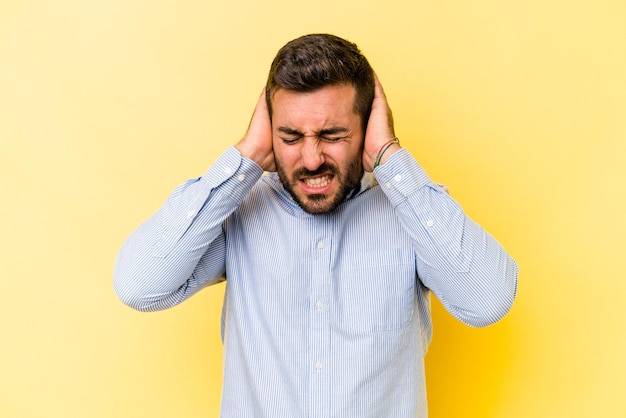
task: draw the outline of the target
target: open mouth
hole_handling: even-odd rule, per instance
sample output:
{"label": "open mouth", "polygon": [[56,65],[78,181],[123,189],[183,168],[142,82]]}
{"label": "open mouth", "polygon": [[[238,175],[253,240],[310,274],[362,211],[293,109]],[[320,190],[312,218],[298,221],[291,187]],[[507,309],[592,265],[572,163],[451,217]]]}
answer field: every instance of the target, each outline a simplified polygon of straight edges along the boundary
{"label": "open mouth", "polygon": [[325,176],[310,178],[306,178],[302,180],[309,188],[322,188],[326,186],[330,183],[332,179],[331,175],[323,175]]}

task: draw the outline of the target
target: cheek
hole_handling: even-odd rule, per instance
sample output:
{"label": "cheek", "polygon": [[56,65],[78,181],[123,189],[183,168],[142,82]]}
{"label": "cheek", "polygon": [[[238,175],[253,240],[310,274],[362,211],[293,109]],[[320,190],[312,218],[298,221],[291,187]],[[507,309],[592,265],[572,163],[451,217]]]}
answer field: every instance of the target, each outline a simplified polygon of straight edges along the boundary
{"label": "cheek", "polygon": [[285,165],[289,165],[294,164],[298,160],[300,153],[298,145],[285,145],[279,138],[278,140],[274,139],[273,142],[273,150],[275,158],[280,161]]}
{"label": "cheek", "polygon": [[355,160],[361,160],[362,156],[362,151],[360,145],[340,146],[342,144],[337,144],[337,147],[328,150],[327,155],[336,165],[343,167],[347,167],[351,165]]}
{"label": "cheek", "polygon": [[283,144],[274,147],[274,158],[277,164],[282,168],[285,173],[291,173],[297,165],[297,156],[295,152],[290,148],[294,147],[287,147]]}

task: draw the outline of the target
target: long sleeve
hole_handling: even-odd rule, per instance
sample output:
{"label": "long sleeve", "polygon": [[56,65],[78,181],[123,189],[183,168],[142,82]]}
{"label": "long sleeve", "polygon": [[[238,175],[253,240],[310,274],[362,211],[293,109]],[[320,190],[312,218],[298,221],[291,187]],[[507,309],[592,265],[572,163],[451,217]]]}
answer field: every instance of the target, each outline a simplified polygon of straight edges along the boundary
{"label": "long sleeve", "polygon": [[487,326],[499,320],[510,310],[516,294],[518,268],[515,262],[494,238],[479,225],[466,216],[460,206],[438,185],[432,182],[422,168],[406,149],[401,149],[375,170],[375,175],[385,193],[390,200],[403,226],[414,242],[418,275],[426,287],[430,288],[450,313],[462,322],[475,327]]}
{"label": "long sleeve", "polygon": [[251,161],[241,157],[235,147],[230,147],[202,177],[188,181],[175,189],[161,208],[128,237],[119,252],[114,271],[114,287],[120,299],[132,308],[142,311],[153,311],[169,308],[183,301],[207,286],[223,280],[225,272],[225,238],[221,224],[238,206],[263,173],[261,168]]}

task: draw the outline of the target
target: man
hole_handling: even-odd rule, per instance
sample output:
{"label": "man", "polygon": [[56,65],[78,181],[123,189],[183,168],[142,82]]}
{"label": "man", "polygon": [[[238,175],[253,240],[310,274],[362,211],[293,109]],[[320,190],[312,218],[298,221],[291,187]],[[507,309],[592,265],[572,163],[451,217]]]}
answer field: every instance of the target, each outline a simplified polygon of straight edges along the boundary
{"label": "man", "polygon": [[160,210],[129,237],[119,253],[114,282],[120,299],[137,310],[150,311],[172,307],[209,285],[227,279],[222,321],[224,352],[224,376],[221,409],[222,417],[426,417],[427,413],[423,359],[432,334],[429,298],[431,290],[453,316],[473,327],[493,324],[508,312],[514,300],[517,283],[517,265],[491,236],[467,217],[441,186],[434,184],[414,158],[396,140],[391,115],[382,87],[369,64],[354,44],[332,35],[309,35],[289,42],[279,51],[271,67],[265,90],[257,104],[247,132],[241,141],[226,151],[203,176],[178,187]]}

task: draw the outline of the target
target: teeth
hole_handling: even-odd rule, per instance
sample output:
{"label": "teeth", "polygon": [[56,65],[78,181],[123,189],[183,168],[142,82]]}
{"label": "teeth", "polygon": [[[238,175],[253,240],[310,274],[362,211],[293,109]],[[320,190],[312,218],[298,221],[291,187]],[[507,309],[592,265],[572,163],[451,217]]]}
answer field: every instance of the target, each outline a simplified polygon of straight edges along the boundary
{"label": "teeth", "polygon": [[309,178],[304,180],[305,183],[310,187],[322,187],[326,186],[329,182],[330,180],[330,176],[323,176],[325,177]]}

